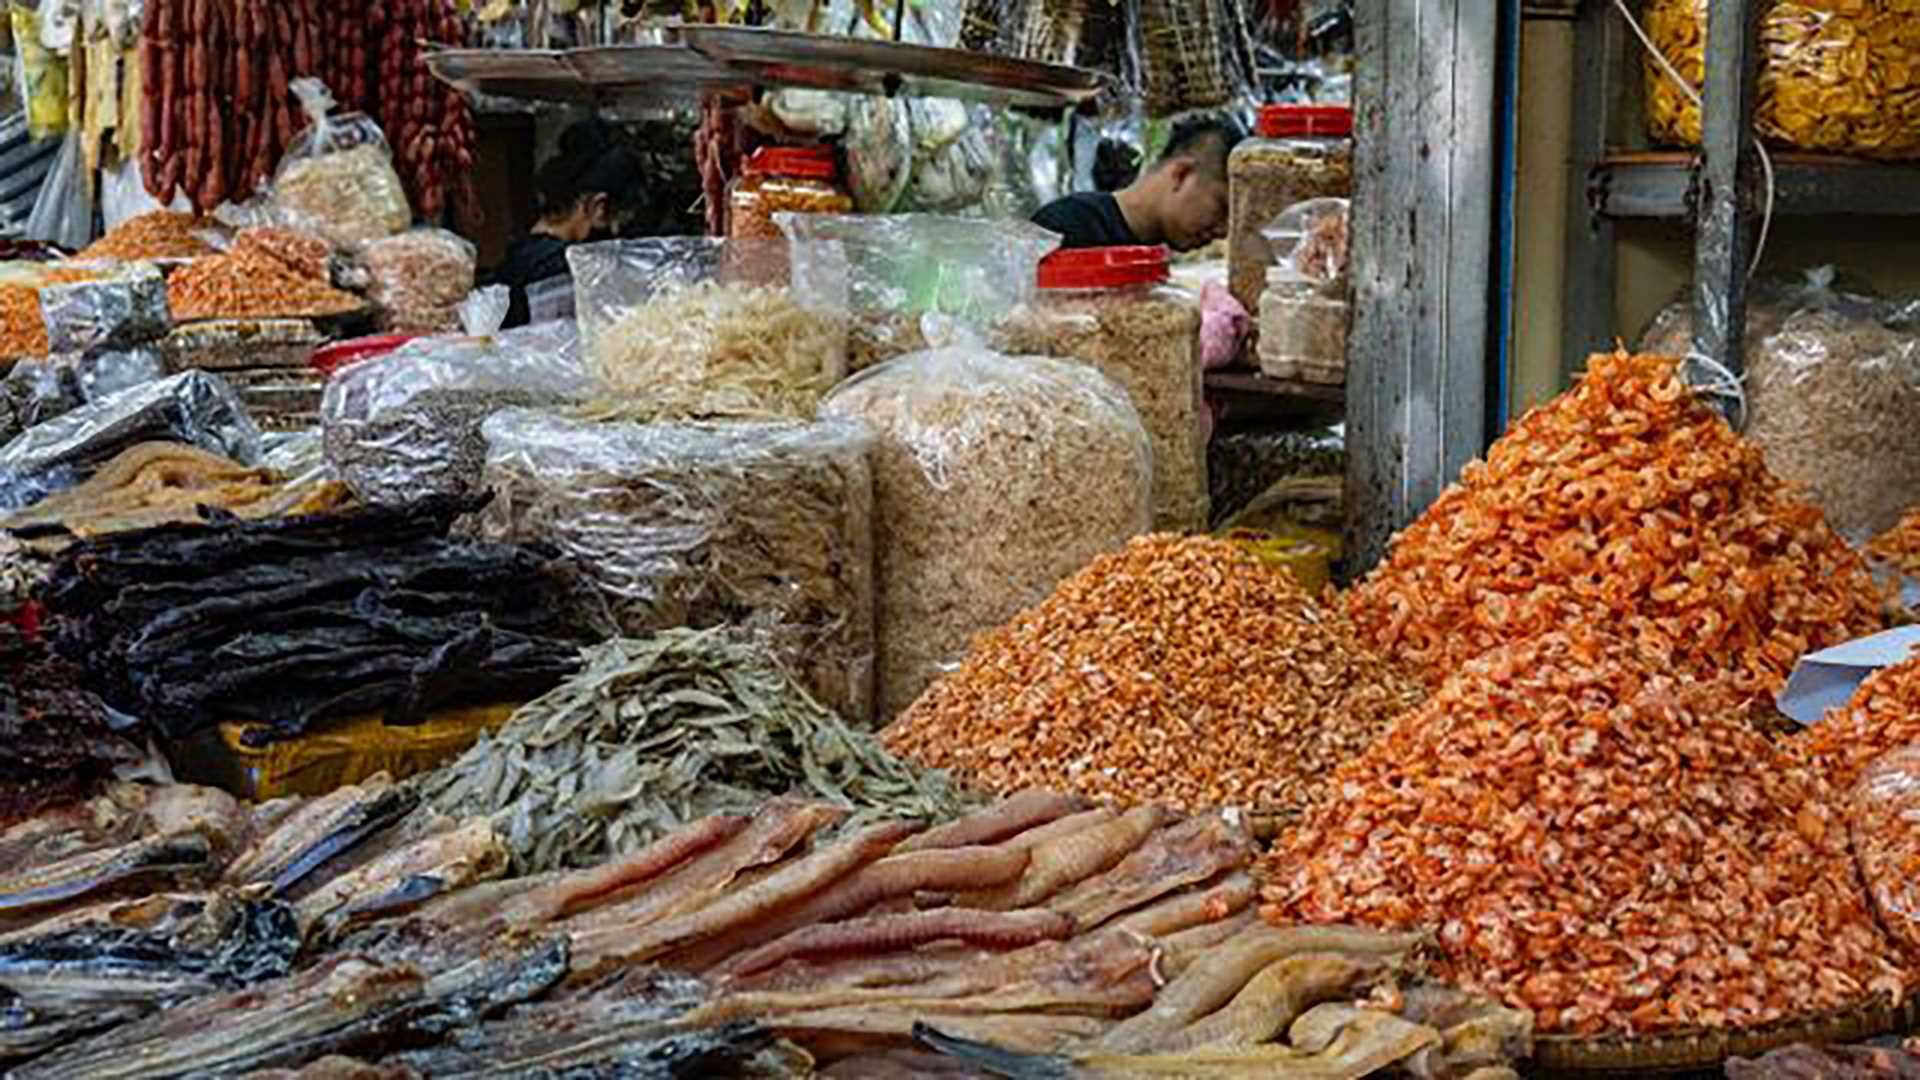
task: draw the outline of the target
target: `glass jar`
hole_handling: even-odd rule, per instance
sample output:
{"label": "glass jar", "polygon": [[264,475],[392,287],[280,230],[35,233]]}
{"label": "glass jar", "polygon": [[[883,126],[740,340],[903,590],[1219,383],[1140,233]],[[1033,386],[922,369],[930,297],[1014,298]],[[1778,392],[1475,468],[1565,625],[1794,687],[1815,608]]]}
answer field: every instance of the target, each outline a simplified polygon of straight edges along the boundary
{"label": "glass jar", "polygon": [[808,213],[850,213],[854,202],[842,186],[831,147],[761,147],[749,157],[742,175],[732,182],[729,192],[728,238],[737,239],[785,240],[785,236],[772,217],[779,212]]}
{"label": "glass jar", "polygon": [[1257,312],[1272,255],[1261,231],[1289,206],[1313,198],[1350,196],[1352,184],[1352,108],[1344,106],[1268,105],[1260,108],[1257,136],[1240,143],[1228,158],[1230,201],[1227,254],[1230,291],[1248,313]]}
{"label": "glass jar", "polygon": [[1259,302],[1259,340],[1257,351],[1261,373],[1279,379],[1336,386],[1345,384],[1350,307],[1342,291],[1295,277],[1283,267],[1272,268]]}
{"label": "glass jar", "polygon": [[1169,284],[1170,254],[1163,246],[1062,249],[1039,262],[1037,297],[1001,322],[998,345],[1009,353],[1076,360],[1093,366],[1127,391],[1146,429],[1153,449],[1153,518],[1156,531],[1204,531],[1210,510],[1206,458],[1206,415],[1202,387],[1201,307],[1195,295]]}

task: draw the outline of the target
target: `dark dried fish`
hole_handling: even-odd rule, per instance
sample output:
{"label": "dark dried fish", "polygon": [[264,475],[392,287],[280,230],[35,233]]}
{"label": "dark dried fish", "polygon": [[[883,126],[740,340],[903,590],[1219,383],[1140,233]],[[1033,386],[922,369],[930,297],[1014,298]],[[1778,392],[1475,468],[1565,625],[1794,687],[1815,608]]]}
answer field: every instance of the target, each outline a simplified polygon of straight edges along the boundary
{"label": "dark dried fish", "polygon": [[356,785],[347,786],[294,810],[274,830],[259,838],[229,866],[223,880],[234,885],[269,884],[275,896],[286,895],[317,868],[400,822],[417,804],[417,798],[409,789],[395,785],[383,772]]}
{"label": "dark dried fish", "polygon": [[214,848],[205,836],[190,833],[143,840],[82,854],[42,867],[17,871],[0,882],[0,918],[20,918],[26,913],[79,899],[137,879],[170,877],[206,869],[212,860]]}
{"label": "dark dried fish", "polygon": [[302,926],[312,928],[343,910],[360,915],[379,914],[422,904],[434,896],[504,875],[508,856],[488,820],[476,820],[461,827],[398,849],[355,870],[325,882],[295,905]]}

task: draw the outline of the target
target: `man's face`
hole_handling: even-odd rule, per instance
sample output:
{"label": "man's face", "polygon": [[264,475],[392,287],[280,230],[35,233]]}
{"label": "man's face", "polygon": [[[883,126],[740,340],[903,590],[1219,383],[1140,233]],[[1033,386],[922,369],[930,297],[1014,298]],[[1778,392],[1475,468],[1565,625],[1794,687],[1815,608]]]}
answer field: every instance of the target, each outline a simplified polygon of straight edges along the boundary
{"label": "man's face", "polygon": [[1225,177],[1188,161],[1174,162],[1175,172],[1163,220],[1169,246],[1178,251],[1191,251],[1205,246],[1223,235],[1228,220],[1228,185]]}

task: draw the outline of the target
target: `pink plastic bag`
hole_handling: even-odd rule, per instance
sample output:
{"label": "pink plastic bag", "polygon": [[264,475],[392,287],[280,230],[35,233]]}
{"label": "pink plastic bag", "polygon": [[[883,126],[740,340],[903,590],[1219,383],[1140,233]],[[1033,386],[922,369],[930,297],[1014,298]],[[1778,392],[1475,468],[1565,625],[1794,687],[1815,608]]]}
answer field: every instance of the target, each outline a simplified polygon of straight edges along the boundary
{"label": "pink plastic bag", "polygon": [[1203,370],[1215,370],[1231,366],[1239,355],[1242,343],[1251,327],[1251,317],[1223,285],[1208,282],[1202,289],[1200,299],[1202,313],[1201,348]]}

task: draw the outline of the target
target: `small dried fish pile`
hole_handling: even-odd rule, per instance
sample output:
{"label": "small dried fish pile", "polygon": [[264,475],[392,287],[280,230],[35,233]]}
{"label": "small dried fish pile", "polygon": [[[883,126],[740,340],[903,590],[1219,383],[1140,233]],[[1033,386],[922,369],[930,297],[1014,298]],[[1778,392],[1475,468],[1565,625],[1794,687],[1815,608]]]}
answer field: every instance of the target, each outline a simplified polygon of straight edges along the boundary
{"label": "small dried fish pile", "polygon": [[1753,697],[1778,690],[1800,655],[1880,629],[1881,599],[1863,561],[1823,520],[1818,510],[1770,473],[1758,447],[1736,435],[1685,387],[1671,358],[1596,355],[1576,389],[1526,416],[1395,542],[1386,562],[1351,594],[1351,612],[1367,637],[1386,654],[1404,657],[1436,684],[1472,658],[1497,645],[1572,625],[1591,627],[1632,639],[1671,669],[1710,679],[1729,672],[1737,689]]}
{"label": "small dried fish pile", "polygon": [[638,636],[675,627],[752,626],[777,660],[797,672],[811,693],[859,727],[872,724],[875,639],[874,524],[869,432],[857,423],[681,425],[593,424],[542,411],[509,410],[484,423],[487,452],[484,484],[494,499],[476,521],[477,534],[490,539],[551,544],[573,559],[610,604],[621,633]]}
{"label": "small dried fish pile", "polygon": [[1902,662],[1876,671],[1861,682],[1844,709],[1833,709],[1821,720],[1793,738],[1789,749],[1807,759],[1837,793],[1849,790],[1869,764],[1885,753],[1920,743],[1920,653]]}
{"label": "small dried fish pile", "polygon": [[882,734],[892,749],[921,764],[949,769],[993,791],[1047,784],[1092,795],[1193,807],[1232,805],[1266,811],[1300,811],[1315,802],[1328,771],[1358,753],[1398,715],[1422,700],[1419,685],[1363,645],[1340,612],[1324,609],[1283,574],[1222,540],[1157,536],[1134,541],[1122,552],[1100,558],[1039,605],[979,640],[960,670],[936,682],[910,710]]}
{"label": "small dried fish pile", "polygon": [[946,821],[970,805],[946,778],[894,759],[871,734],[856,730],[812,698],[771,661],[755,634],[720,627],[709,631],[671,630],[646,639],[617,639],[588,651],[582,672],[524,709],[453,763],[416,781],[428,805],[456,817],[493,814],[506,834],[516,870],[525,873],[591,865],[634,850],[699,817],[758,806],[768,797],[795,791],[853,810],[855,827],[889,815]]}
{"label": "small dried fish pile", "polygon": [[1920,961],[1920,745],[1910,745],[1881,756],[1866,768],[1850,791],[1847,804],[1848,823],[1855,856],[1881,926],[1904,951],[1910,963]]}
{"label": "small dried fish pile", "polygon": [[44,601],[60,626],[60,646],[111,703],[179,739],[221,721],[249,721],[280,737],[295,737],[322,720],[382,709],[398,724],[412,721],[443,705],[517,700],[543,693],[577,668],[583,598],[545,551],[448,537],[452,521],[479,503],[432,499],[404,509],[376,509],[272,521],[165,526],[88,540],[67,549],[56,567]]}
{"label": "small dried fish pile", "polygon": [[1553,635],[1495,650],[1474,661],[1333,778],[1339,794],[1278,843],[1268,865],[1266,918],[1436,930],[1441,978],[1533,1011],[1540,1031],[1583,1035],[1752,1026],[1901,995],[1909,974],[1867,908],[1834,797],[1819,775],[1776,747],[1743,719],[1733,687],[1673,676],[1661,659],[1615,637]]}
{"label": "small dried fish pile", "polygon": [[36,548],[57,550],[73,540],[173,523],[198,522],[208,517],[205,507],[250,519],[314,514],[338,509],[351,500],[351,494],[338,481],[320,481],[289,486],[274,470],[245,467],[221,455],[179,443],[142,443],[123,451],[82,484],[46,498],[27,509],[0,515],[0,529],[34,539]]}

